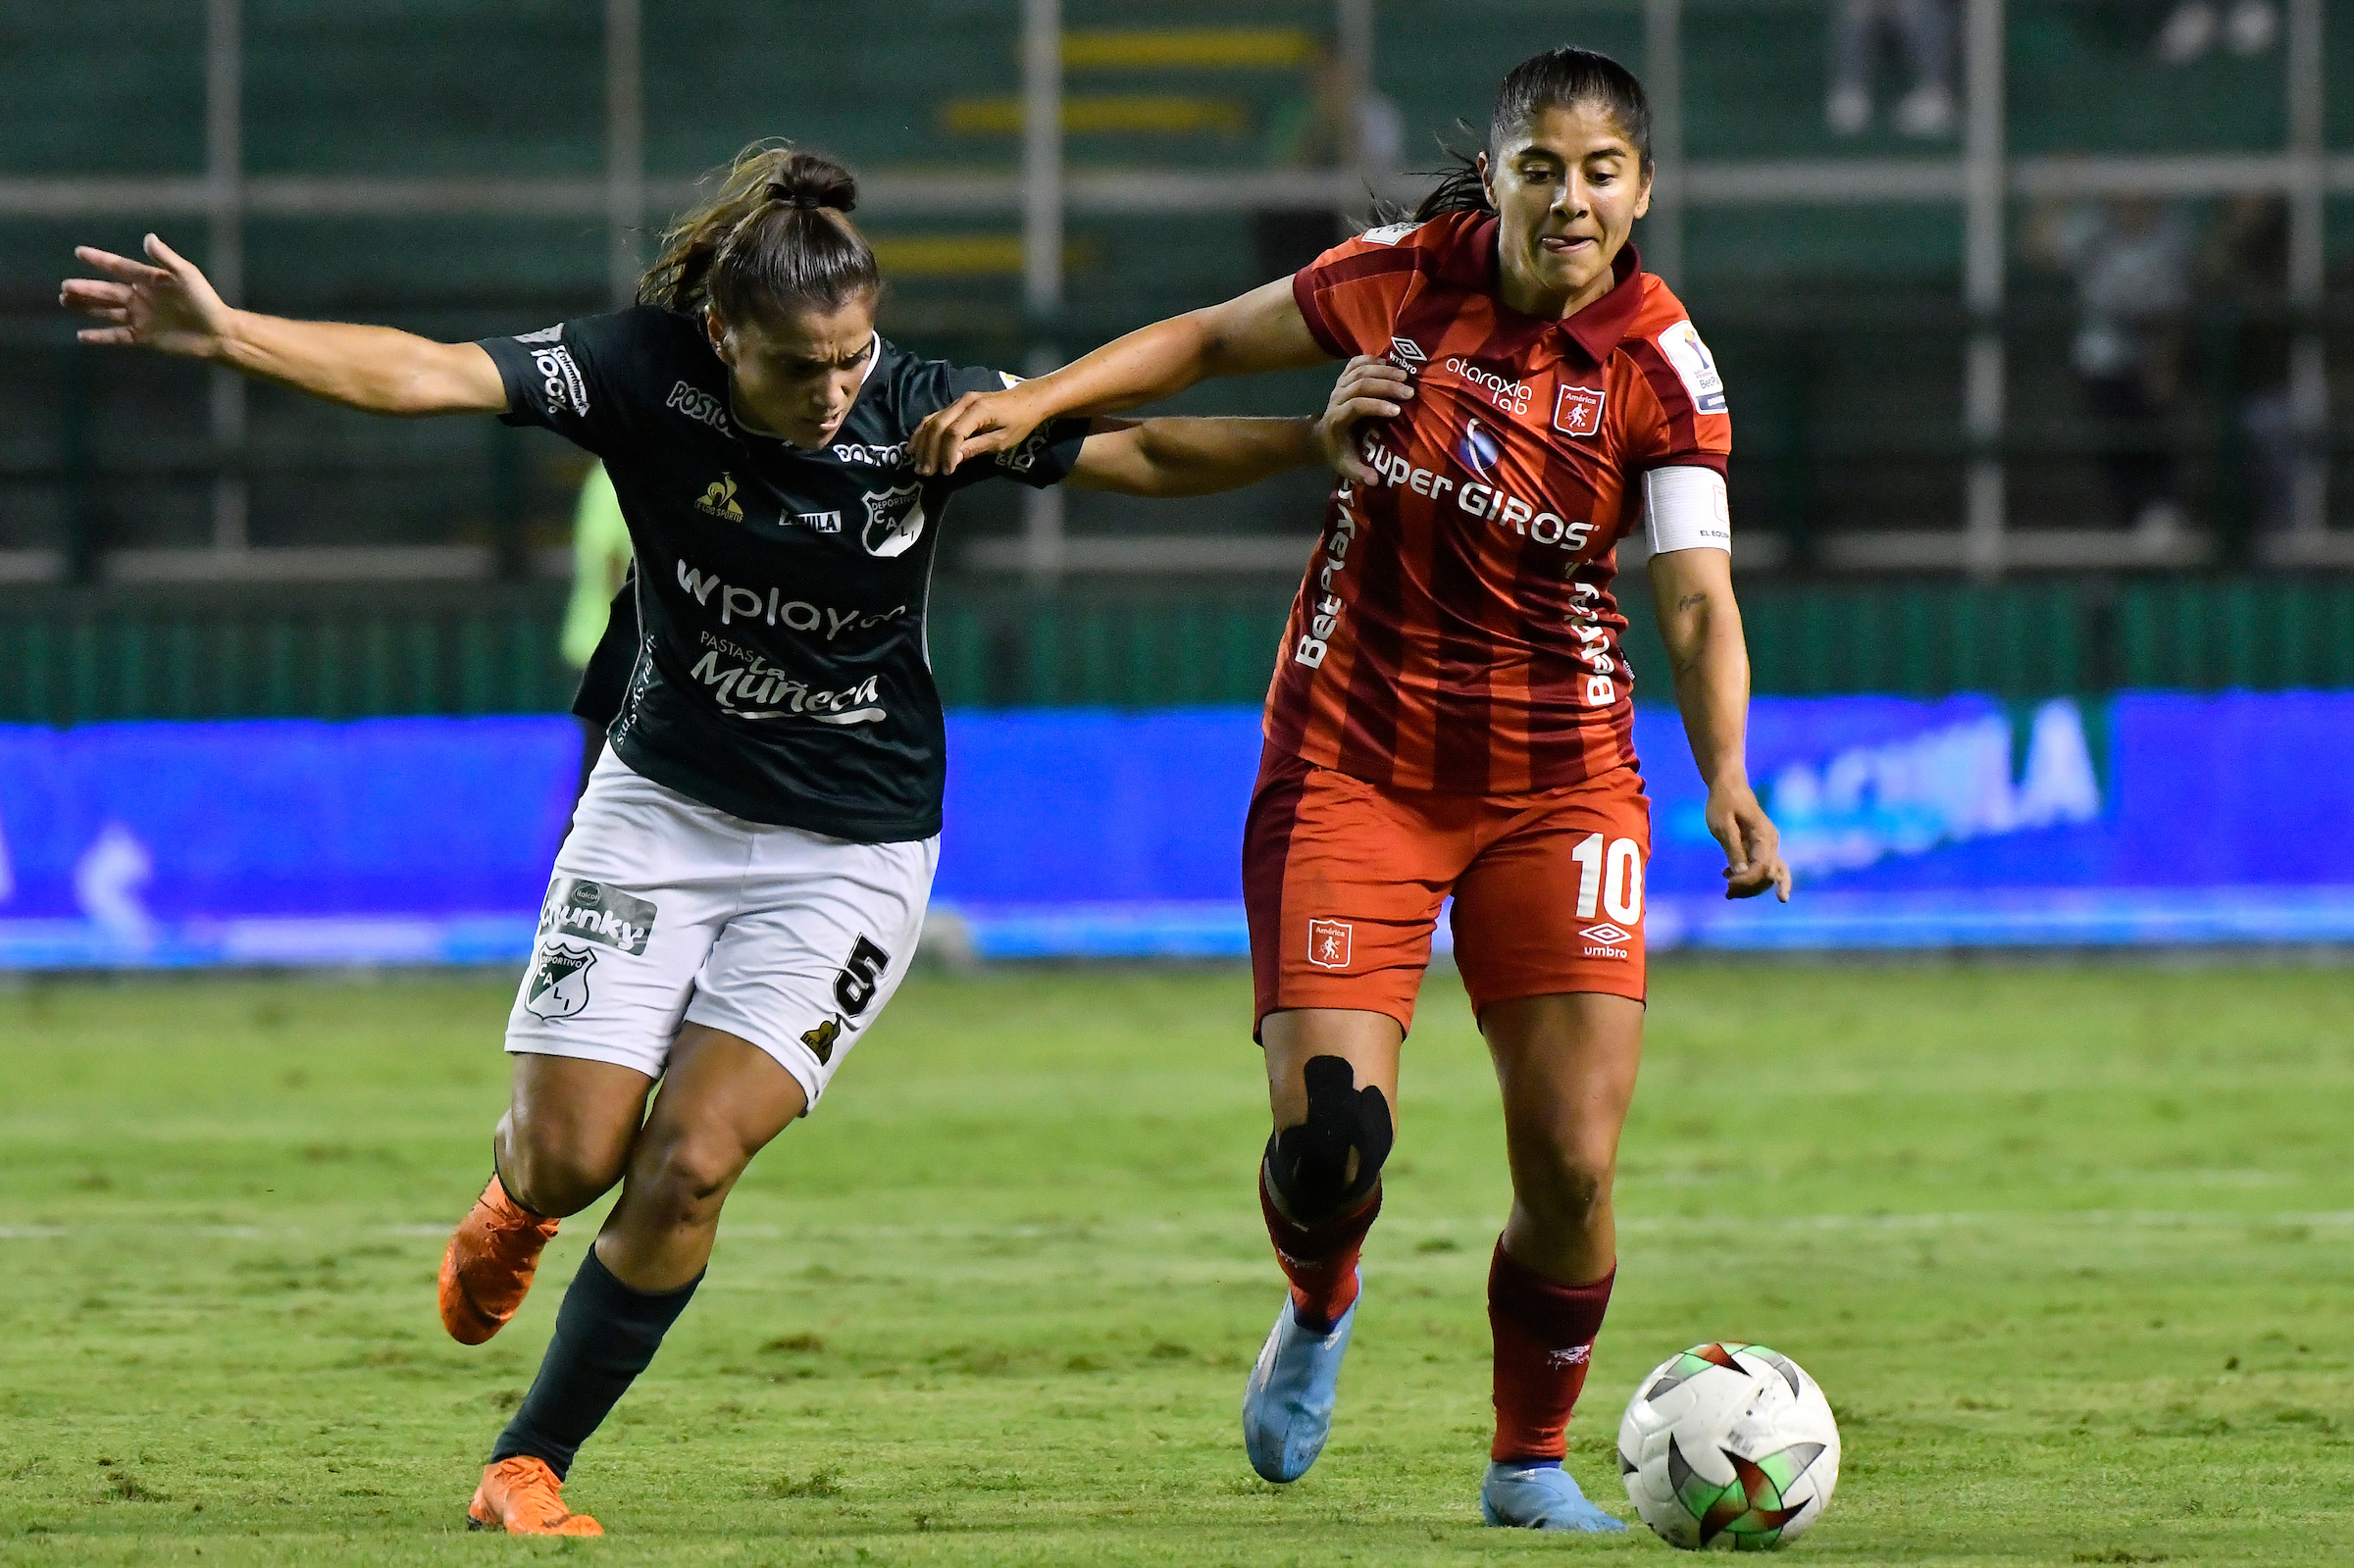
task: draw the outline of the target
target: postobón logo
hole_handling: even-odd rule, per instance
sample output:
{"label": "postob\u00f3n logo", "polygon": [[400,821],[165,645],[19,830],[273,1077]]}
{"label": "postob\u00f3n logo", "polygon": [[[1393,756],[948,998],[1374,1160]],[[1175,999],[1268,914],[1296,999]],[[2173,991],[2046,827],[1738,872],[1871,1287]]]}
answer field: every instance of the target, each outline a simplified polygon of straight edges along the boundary
{"label": "postob\u00f3n logo", "polygon": [[695,505],[696,509],[708,515],[728,521],[741,522],[744,519],[742,507],[735,498],[738,486],[731,474],[723,472],[721,479],[711,483]]}
{"label": "postob\u00f3n logo", "polygon": [[1353,925],[1348,922],[1325,919],[1311,919],[1308,928],[1308,961],[1314,965],[1331,969],[1345,969],[1350,965],[1353,942]]}
{"label": "postob\u00f3n logo", "polygon": [[919,484],[908,484],[878,492],[866,492],[862,497],[867,516],[861,536],[862,545],[870,555],[894,558],[906,552],[921,535],[926,522]]}
{"label": "postob\u00f3n logo", "polygon": [[1503,457],[1503,442],[1493,431],[1483,428],[1479,419],[1470,417],[1458,441],[1457,455],[1466,468],[1484,478],[1488,477]]}
{"label": "postob\u00f3n logo", "polygon": [[1574,437],[1590,437],[1600,432],[1605,406],[1605,392],[1601,389],[1562,384],[1559,389],[1553,423],[1558,430]]}
{"label": "postob\u00f3n logo", "polygon": [[682,379],[675,382],[666,399],[665,407],[722,433],[730,432],[730,419],[720,399],[712,393]]}
{"label": "postob\u00f3n logo", "polygon": [[542,949],[530,978],[525,1008],[540,1019],[551,1022],[575,1016],[585,1009],[589,999],[588,977],[597,959],[592,947],[558,941]]}
{"label": "postob\u00f3n logo", "polygon": [[583,879],[560,876],[552,882],[539,921],[539,935],[582,938],[634,954],[643,954],[657,916],[657,905],[610,885]]}

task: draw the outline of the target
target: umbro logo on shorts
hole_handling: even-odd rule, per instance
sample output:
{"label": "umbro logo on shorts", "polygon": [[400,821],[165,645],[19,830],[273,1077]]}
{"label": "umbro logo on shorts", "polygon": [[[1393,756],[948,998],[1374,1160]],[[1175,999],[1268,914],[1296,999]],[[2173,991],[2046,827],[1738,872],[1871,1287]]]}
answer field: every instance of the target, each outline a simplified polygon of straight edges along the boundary
{"label": "umbro logo on shorts", "polygon": [[1616,958],[1626,958],[1631,956],[1627,948],[1617,945],[1631,940],[1633,934],[1614,924],[1605,923],[1579,931],[1579,936],[1587,944],[1583,950],[1583,956],[1599,956]]}
{"label": "umbro logo on shorts", "polygon": [[1353,927],[1351,923],[1335,920],[1311,919],[1308,930],[1308,960],[1312,965],[1333,969],[1346,969],[1350,964],[1353,941]]}

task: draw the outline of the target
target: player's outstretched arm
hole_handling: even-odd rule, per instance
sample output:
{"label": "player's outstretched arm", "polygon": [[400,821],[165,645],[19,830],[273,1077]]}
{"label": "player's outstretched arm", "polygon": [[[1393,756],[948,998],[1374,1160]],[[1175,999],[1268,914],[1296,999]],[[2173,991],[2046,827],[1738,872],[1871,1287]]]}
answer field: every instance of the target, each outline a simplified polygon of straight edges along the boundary
{"label": "player's outstretched arm", "polygon": [[950,474],[965,460],[1013,447],[1047,419],[1079,414],[1110,414],[1172,395],[1205,379],[1311,366],[1331,359],[1310,333],[1286,278],[1221,304],[1171,318],[1134,331],[1054,372],[999,391],[969,393],[926,419],[910,442],[919,474]]}
{"label": "player's outstretched arm", "polygon": [[1698,769],[1709,790],[1705,811],[1706,823],[1726,853],[1727,898],[1750,898],[1770,889],[1785,903],[1791,894],[1791,875],[1778,850],[1778,832],[1756,797],[1747,777],[1744,742],[1749,692],[1749,671],[1739,610],[1732,590],[1729,551],[1699,546],[1653,555],[1650,565],[1659,627],[1670,660],[1678,704]]}
{"label": "player's outstretched arm", "polygon": [[1356,452],[1356,431],[1364,420],[1394,417],[1413,391],[1403,370],[1371,356],[1359,356],[1344,367],[1322,416],[1316,420],[1226,418],[1162,418],[1139,422],[1098,417],[1068,481],[1081,487],[1158,497],[1203,494],[1240,487],[1292,468],[1320,462],[1353,481],[1377,483],[1379,478]]}
{"label": "player's outstretched arm", "polygon": [[77,333],[84,343],[141,347],[216,363],[363,411],[409,417],[467,412],[504,413],[509,403],[497,368],[478,344],[444,344],[386,328],[292,321],[232,309],[224,303],[201,272],[151,233],[144,240],[147,263],[91,247],[77,247],[76,257],[104,276],[65,280],[59,303],[104,324]]}

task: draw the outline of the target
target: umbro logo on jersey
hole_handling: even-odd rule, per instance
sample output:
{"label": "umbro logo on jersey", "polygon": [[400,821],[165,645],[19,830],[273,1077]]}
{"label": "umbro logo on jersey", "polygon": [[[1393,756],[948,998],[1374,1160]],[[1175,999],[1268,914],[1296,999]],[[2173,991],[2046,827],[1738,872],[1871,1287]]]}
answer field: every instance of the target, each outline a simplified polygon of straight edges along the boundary
{"label": "umbro logo on jersey", "polygon": [[1390,357],[1403,368],[1411,372],[1420,370],[1427,363],[1427,357],[1423,349],[1412,340],[1392,336]]}
{"label": "umbro logo on jersey", "polygon": [[1602,426],[1605,403],[1605,390],[1568,385],[1559,387],[1553,421],[1555,429],[1572,437],[1589,437],[1599,433]]}
{"label": "umbro logo on jersey", "polygon": [[728,521],[743,522],[743,511],[735,498],[739,486],[730,474],[723,473],[721,480],[710,484],[700,499],[695,503],[696,509],[708,515]]}
{"label": "umbro logo on jersey", "polygon": [[862,545],[870,555],[889,558],[903,554],[918,540],[926,522],[919,484],[907,484],[880,492],[866,492],[862,497],[867,516],[861,536]]}

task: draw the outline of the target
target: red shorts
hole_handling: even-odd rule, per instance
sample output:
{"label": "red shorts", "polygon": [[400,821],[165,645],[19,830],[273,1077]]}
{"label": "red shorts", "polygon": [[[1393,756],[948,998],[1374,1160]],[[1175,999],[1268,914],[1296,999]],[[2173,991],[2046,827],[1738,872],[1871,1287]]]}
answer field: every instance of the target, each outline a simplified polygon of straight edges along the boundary
{"label": "red shorts", "polygon": [[1570,786],[1518,794],[1483,795],[1390,789],[1267,748],[1254,792],[1244,838],[1244,885],[1254,965],[1255,1025],[1271,1012],[1305,1007],[1384,1012],[1408,1029],[1441,902],[1452,892],[1456,959],[1476,1014],[1492,1002],[1547,994],[1593,991],[1645,999],[1644,875],[1650,848],[1649,804],[1640,776],[1628,766]]}

